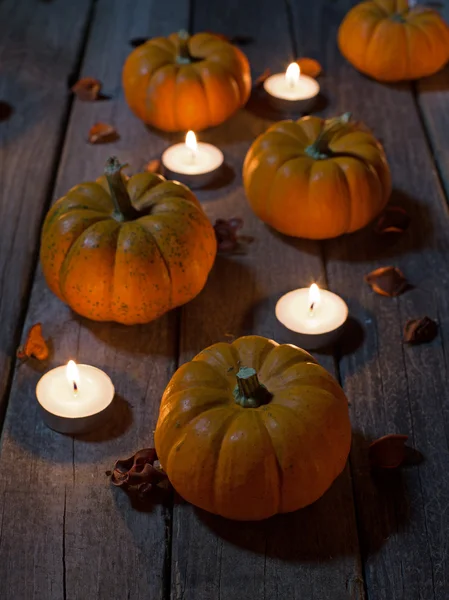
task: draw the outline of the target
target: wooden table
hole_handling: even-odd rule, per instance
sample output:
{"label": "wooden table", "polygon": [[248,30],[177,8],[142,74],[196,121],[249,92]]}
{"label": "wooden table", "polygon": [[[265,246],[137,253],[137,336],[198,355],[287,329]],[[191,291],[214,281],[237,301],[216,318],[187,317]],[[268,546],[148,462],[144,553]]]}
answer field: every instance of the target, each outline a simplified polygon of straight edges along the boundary
{"label": "wooden table", "polygon": [[[4,600],[174,599],[179,600],[447,600],[449,596],[449,216],[449,69],[419,84],[382,85],[361,76],[342,58],[336,47],[336,31],[351,0],[226,0],[217,3],[206,0],[99,0],[55,1],[3,0],[0,4],[0,101],[10,103],[14,113],[0,123],[0,394],[3,431],[0,459],[0,597]],[[150,132],[129,113],[121,87],[121,68],[132,38],[167,34],[182,28],[252,35],[255,42],[245,47],[256,77],[267,67],[277,72],[298,55],[315,56],[326,69],[321,85],[328,104],[321,114],[332,115],[348,111],[371,127],[385,145],[394,178],[393,204],[405,207],[412,217],[411,227],[394,245],[387,244],[370,230],[321,243],[283,238],[274,234],[253,216],[243,195],[241,164],[251,142],[270,122],[248,109],[200,137],[222,147],[233,179],[227,185],[197,193],[211,220],[241,216],[245,221],[244,232],[256,238],[247,255],[219,257],[204,291],[191,303],[149,325],[130,328],[90,322],[76,316],[47,290],[37,260],[40,227],[49,204],[78,182],[98,177],[109,154],[116,154],[136,171],[181,136]],[[254,333],[289,342],[274,318],[274,304],[281,294],[315,280],[346,298],[353,319],[351,340],[328,354],[316,354],[321,363],[338,377],[349,398],[354,437],[349,466],[325,496],[307,509],[260,523],[234,524],[206,514],[178,500],[135,511],[123,490],[112,488],[105,473],[117,459],[152,444],[160,397],[173,371],[205,346],[231,335]],[[99,433],[77,438],[59,435],[44,427],[33,391],[42,372],[71,358],[99,366],[108,372],[117,386],[120,412],[112,425]],[[372,439],[391,432],[405,433],[425,458],[421,465],[375,476],[368,466],[367,447]],[[378,296],[363,282],[363,274],[388,263],[400,267],[415,287],[397,299]],[[48,364],[16,362],[15,350],[31,325],[40,320],[53,348]],[[440,322],[440,334],[434,342],[413,348],[402,344],[402,330],[406,319],[426,314]],[[79,102],[68,93],[67,81],[82,75],[99,77],[110,100],[93,103]],[[100,120],[116,126],[121,138],[113,144],[92,147],[86,140],[89,127]]]}

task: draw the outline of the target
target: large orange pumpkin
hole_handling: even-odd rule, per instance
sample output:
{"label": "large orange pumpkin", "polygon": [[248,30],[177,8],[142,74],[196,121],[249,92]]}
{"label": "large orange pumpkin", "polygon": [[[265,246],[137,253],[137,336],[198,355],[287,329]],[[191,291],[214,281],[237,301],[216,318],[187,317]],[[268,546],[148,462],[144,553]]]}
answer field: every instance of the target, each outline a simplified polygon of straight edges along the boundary
{"label": "large orange pumpkin", "polygon": [[251,88],[251,80],[249,64],[245,55],[236,47],[213,34],[199,33],[191,37],[181,34],[171,34],[168,38],[155,38],[136,48],[127,59],[123,71],[123,85],[127,102],[135,114],[146,123],[166,131],[185,131],[191,129],[198,131],[222,123],[247,101]]}
{"label": "large orange pumpkin", "polygon": [[190,300],[200,292],[205,283],[216,254],[216,241],[213,229],[195,196],[186,186],[147,172],[134,175],[127,180],[121,175],[121,167],[117,159],[113,158],[107,162],[105,177],[75,186],[50,209],[43,226],[40,255],[44,274],[50,289],[80,315],[98,321],[114,321],[126,324],[146,323],[158,317],[167,311]]}
{"label": "large orange pumpkin", "polygon": [[191,361],[178,369],[166,389],[162,399],[155,437],[156,447],[160,461],[175,489],[186,500],[203,509],[235,520],[258,520],[304,507],[321,497],[344,468],[350,448],[351,434],[347,400],[341,387],[307,352],[291,345],[282,345],[259,336],[246,336],[238,339],[231,344],[218,343],[204,350]]}
{"label": "large orange pumpkin", "polygon": [[275,124],[255,140],[248,152],[243,165],[243,177],[245,189],[249,202],[257,216],[277,230],[287,235],[315,239],[331,238],[362,228],[381,212],[388,200],[391,190],[390,172],[382,146],[368,130],[360,124],[350,122],[348,114],[341,117],[328,120],[309,116],[296,121],[283,121]]}
{"label": "large orange pumpkin", "polygon": [[358,4],[350,10],[341,24],[338,35],[338,42],[342,55],[360,71],[380,81],[395,81],[415,79],[433,74],[442,68],[449,59],[449,27],[436,11],[426,6],[410,7],[408,0],[372,0]]}

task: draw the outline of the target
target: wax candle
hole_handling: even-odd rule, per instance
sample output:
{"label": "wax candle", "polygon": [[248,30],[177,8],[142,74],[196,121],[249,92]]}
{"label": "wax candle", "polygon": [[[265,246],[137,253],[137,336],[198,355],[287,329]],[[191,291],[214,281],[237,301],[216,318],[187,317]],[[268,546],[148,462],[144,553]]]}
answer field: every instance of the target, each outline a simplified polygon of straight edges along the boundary
{"label": "wax candle", "polygon": [[101,426],[110,415],[110,410],[115,391],[112,382],[106,373],[90,365],[77,365],[71,360],[67,366],[60,366],[48,372],[39,380],[36,390],[36,395],[43,413],[44,420],[48,426],[57,431],[70,434],[85,433]]}
{"label": "wax candle", "polygon": [[337,295],[327,290],[320,290],[315,283],[309,288],[302,288],[289,292],[278,300],[275,311],[277,319],[286,327],[297,334],[297,340],[299,345],[307,349],[314,349],[332,344],[340,335],[348,316],[348,308],[344,300]]}
{"label": "wax candle", "polygon": [[223,164],[224,158],[223,154],[220,149],[211,144],[197,141],[194,131],[189,131],[186,136],[185,143],[180,143],[172,146],[165,150],[162,156],[162,163],[167,174],[172,178],[177,179],[191,187],[200,187],[206,185],[216,177]]}
{"label": "wax candle", "polygon": [[320,90],[320,87],[317,81],[311,77],[301,74],[299,65],[295,62],[289,65],[285,73],[277,73],[267,78],[264,82],[264,88],[267,93],[271,103],[277,108],[281,110],[290,111],[304,112],[310,109],[313,105]]}

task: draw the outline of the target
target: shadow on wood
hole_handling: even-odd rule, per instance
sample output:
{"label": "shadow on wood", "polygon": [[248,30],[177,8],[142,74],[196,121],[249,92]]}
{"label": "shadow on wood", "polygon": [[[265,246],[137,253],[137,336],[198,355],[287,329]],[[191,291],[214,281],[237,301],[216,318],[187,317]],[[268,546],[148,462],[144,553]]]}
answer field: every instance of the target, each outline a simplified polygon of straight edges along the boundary
{"label": "shadow on wood", "polygon": [[410,217],[410,225],[404,233],[390,233],[381,235],[374,232],[375,221],[363,229],[353,233],[333,240],[324,241],[325,255],[330,255],[327,251],[327,244],[332,244],[332,260],[337,260],[353,262],[390,259],[425,249],[432,239],[434,228],[426,203],[426,199],[420,200],[411,196],[402,190],[394,189],[391,196],[388,206],[397,206],[405,209]]}
{"label": "shadow on wood", "polygon": [[131,408],[128,402],[123,397],[116,393],[111,408],[111,418],[101,428],[87,434],[76,436],[76,439],[82,440],[84,442],[102,442],[111,440],[119,437],[127,431],[131,426],[133,422],[133,417]]}
{"label": "shadow on wood", "polygon": [[[357,546],[354,540],[348,538],[349,529],[348,524],[353,517],[351,497],[345,481],[346,472],[338,478],[327,492],[316,503],[290,514],[277,515],[265,521],[257,522],[234,522],[195,508],[198,517],[208,528],[227,542],[255,553],[261,553],[268,557],[291,562],[315,562],[330,561],[340,556],[353,555]],[[356,432],[353,443],[360,450],[362,443],[367,458],[363,478],[366,484],[363,489],[369,490],[370,497],[366,498],[372,518],[370,528],[362,531],[363,550],[366,557],[378,551],[391,535],[395,535],[405,528],[411,510],[405,482],[401,470],[379,473],[371,471],[368,460],[368,448],[370,441],[364,439],[360,434]]]}
{"label": "shadow on wood", "polygon": [[[263,119],[274,121],[279,121],[288,119],[297,120],[305,114],[293,112],[285,112],[277,109],[271,105],[268,95],[261,85],[253,88],[250,98],[245,109]],[[321,92],[317,97],[311,109],[306,114],[324,111],[328,105],[328,100]]]}
{"label": "shadow on wood", "polygon": [[109,346],[118,350],[132,354],[137,354],[149,357],[153,355],[171,356],[167,348],[167,353],[162,351],[165,345],[159,343],[159,336],[158,332],[162,326],[165,330],[173,327],[173,322],[176,318],[176,311],[179,309],[174,309],[151,322],[146,324],[129,326],[111,322],[104,322],[92,321],[73,312],[73,320],[79,323],[80,326],[87,329],[97,338]]}

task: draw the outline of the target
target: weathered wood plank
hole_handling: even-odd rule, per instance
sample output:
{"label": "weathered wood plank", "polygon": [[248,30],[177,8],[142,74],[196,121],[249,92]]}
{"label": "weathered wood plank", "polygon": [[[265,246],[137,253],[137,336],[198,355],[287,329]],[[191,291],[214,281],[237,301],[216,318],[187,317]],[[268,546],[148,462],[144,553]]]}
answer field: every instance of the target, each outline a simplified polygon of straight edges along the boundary
{"label": "weathered wood plank", "polygon": [[[252,599],[317,598],[337,600],[363,599],[363,586],[358,556],[358,547],[349,476],[347,471],[319,502],[303,511],[274,518],[264,523],[233,523],[204,513],[184,504],[175,505],[173,530],[172,594],[175,599]],[[241,179],[242,162],[251,141],[269,125],[246,109],[218,129],[204,133],[200,137],[219,145],[224,151],[226,160],[236,175],[232,184],[225,188],[203,191],[198,194],[213,222],[218,217],[243,216],[245,223],[244,232],[256,238],[247,256],[219,257],[206,288],[196,300],[182,309],[181,363],[207,345],[226,338],[227,332],[236,336],[253,332],[282,341],[295,342],[277,323],[273,313],[276,301],[285,291],[317,281],[325,285],[320,249],[316,243],[283,238],[274,234],[252,215],[244,196]],[[234,1],[216,7],[213,12],[207,9],[207,2],[195,0],[194,30],[208,29],[228,34],[249,34],[255,37],[255,43],[245,47],[255,75],[269,67],[274,71],[283,70],[293,56],[286,13],[282,4],[274,5],[271,1],[246,2],[243,11],[241,3]],[[333,357],[320,356],[327,368],[333,369]]]}
{"label": "weathered wood plank", "polygon": [[[16,369],[5,425],[0,462],[0,487],[4,494],[4,514],[25,515],[32,511],[29,497],[42,513],[33,520],[33,539],[39,540],[37,547],[20,536],[11,544],[10,529],[0,540],[0,569],[7,594],[4,600],[46,600],[107,598],[160,599],[166,597],[164,576],[167,570],[170,510],[159,505],[147,513],[135,512],[123,491],[111,488],[105,473],[117,458],[132,455],[137,449],[153,444],[152,434],[157,416],[160,396],[177,363],[177,316],[175,312],[150,325],[130,328],[89,322],[76,316],[49,292],[38,269],[33,288],[25,328],[37,321],[42,321],[45,334],[52,338],[53,354],[48,364],[35,368],[31,361]],[[112,96],[112,100],[93,103],[75,102],[68,129],[57,178],[55,198],[80,181],[93,179],[101,174],[106,158],[115,153],[135,171],[167,145],[168,141],[151,132],[133,117],[125,104],[121,88],[121,66],[130,48],[128,41],[135,37],[168,33],[188,25],[189,4],[187,0],[166,4],[157,1],[137,0],[130,5],[117,0],[98,0],[81,74],[97,77],[104,83],[104,92]],[[115,420],[101,431],[76,439],[54,433],[45,427],[38,413],[34,390],[40,371],[65,363],[69,358],[95,365],[105,370],[115,383],[118,400]],[[121,137],[115,144],[91,147],[86,141],[89,128],[97,121],[111,122],[118,130]],[[20,580],[7,565],[20,565],[21,570],[34,575],[33,587],[26,578]],[[24,544],[30,545],[30,550],[24,553]],[[51,493],[53,502],[46,502]]]}
{"label": "weathered wood plank", "polygon": [[[370,229],[325,243],[325,255],[330,288],[348,299],[351,314],[360,323],[364,338],[360,348],[340,358],[340,370],[343,384],[351,403],[351,417],[356,434],[351,459],[367,590],[369,599],[400,598],[410,600],[447,598],[449,566],[447,550],[449,519],[447,512],[449,493],[448,468],[449,396],[447,391],[449,314],[449,278],[447,268],[447,256],[449,251],[448,212],[409,85],[385,86],[362,76],[343,60],[335,48],[336,29],[349,3],[340,2],[338,6],[328,1],[323,5],[321,28],[328,33],[322,37],[322,55],[327,76],[325,86],[329,94],[329,113],[353,112],[354,118],[364,120],[384,142],[391,166],[395,190],[391,202],[405,207],[412,217],[411,228],[394,244],[389,244]],[[410,435],[410,444],[422,452],[425,458],[421,465],[393,473],[376,475],[370,472],[367,457],[367,447],[371,439],[393,431]],[[363,275],[374,268],[390,264],[400,267],[415,287],[397,299],[385,298],[374,294],[363,281]],[[440,336],[432,344],[409,348],[402,343],[402,328],[407,319],[426,314],[440,322]]]}
{"label": "weathered wood plank", "polygon": [[10,382],[10,374],[23,320],[23,315],[35,261],[35,251],[43,211],[46,204],[53,177],[70,100],[67,85],[68,76],[77,68],[78,57],[83,41],[91,0],[81,0],[75,4],[37,2],[32,8],[27,0],[4,0],[0,5],[0,101],[10,107],[10,116],[0,120],[0,221],[3,225],[0,240],[0,394],[0,416],[3,417],[5,394]]}

